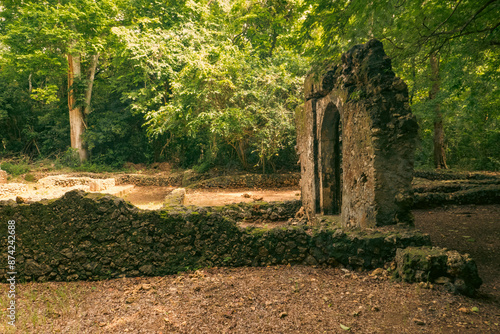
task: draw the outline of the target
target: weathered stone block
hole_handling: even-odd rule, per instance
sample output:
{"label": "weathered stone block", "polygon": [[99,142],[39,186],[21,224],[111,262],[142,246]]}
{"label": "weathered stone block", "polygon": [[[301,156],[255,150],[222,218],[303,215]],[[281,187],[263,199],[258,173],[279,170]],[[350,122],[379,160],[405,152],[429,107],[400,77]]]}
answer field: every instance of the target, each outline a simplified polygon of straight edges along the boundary
{"label": "weathered stone block", "polygon": [[164,206],[184,205],[185,201],[186,190],[183,188],[176,188],[170,193],[166,196],[164,202]]}
{"label": "weathered stone block", "polygon": [[436,247],[410,247],[403,249],[398,249],[396,253],[397,274],[402,281],[411,282],[428,282],[440,284],[446,284],[449,289],[455,292],[459,292],[466,295],[473,295],[477,289],[481,286],[482,281],[478,274],[476,265],[473,259],[467,254],[461,254],[456,251],[448,251],[444,249]]}

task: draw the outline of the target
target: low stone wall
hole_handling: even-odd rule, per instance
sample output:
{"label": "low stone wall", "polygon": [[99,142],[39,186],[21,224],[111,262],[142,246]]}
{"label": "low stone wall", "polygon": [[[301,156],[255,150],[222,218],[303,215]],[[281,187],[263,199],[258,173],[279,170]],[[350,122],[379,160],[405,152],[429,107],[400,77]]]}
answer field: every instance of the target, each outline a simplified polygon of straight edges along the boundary
{"label": "low stone wall", "polygon": [[198,174],[188,171],[182,173],[172,174],[167,176],[155,175],[133,174],[125,174],[116,176],[116,180],[117,184],[132,184],[138,186],[181,186],[189,188],[205,189],[208,188],[255,188],[253,187],[266,188],[298,187],[300,178],[300,174],[296,173],[262,175],[264,174],[247,174],[226,176],[212,177],[206,174]]}
{"label": "low stone wall", "polygon": [[168,176],[146,175],[140,174],[125,174],[116,176],[116,180],[117,184],[132,184],[136,186],[180,186],[182,182],[182,174],[179,174]]}
{"label": "low stone wall", "polygon": [[442,170],[424,171],[420,170],[414,172],[414,177],[422,178],[430,180],[465,180],[463,179],[471,180],[479,180],[498,179],[498,176],[494,174],[486,172],[451,172],[446,170]]}
{"label": "low stone wall", "polygon": [[[285,221],[295,217],[296,213],[300,210],[302,204],[300,200],[291,200],[293,201],[271,202],[261,202],[245,203],[243,202],[235,204],[207,208],[211,211],[219,212],[223,216],[238,221],[254,221],[258,220],[265,221]],[[306,222],[305,216],[303,221]],[[179,210],[183,208],[175,208]]]}
{"label": "low stone wall", "polygon": [[500,204],[500,185],[489,185],[485,186],[475,187],[474,188],[452,192],[435,192],[415,193],[414,196],[413,209],[420,209],[437,207],[445,205],[457,205],[476,204],[480,205],[489,204]]}
{"label": "low stone wall", "polygon": [[396,276],[402,280],[408,282],[421,282],[443,284],[451,291],[461,293],[467,295],[474,295],[476,291],[482,284],[482,280],[478,275],[476,263],[468,254],[461,254],[456,251],[449,251],[445,249],[436,247],[409,247],[405,249],[398,249],[396,255],[396,261],[397,267]]}
{"label": "low stone wall", "polygon": [[41,179],[37,182],[40,186],[45,187],[72,187],[81,185],[88,186],[90,191],[100,191],[105,190],[111,187],[115,186],[115,178],[97,179],[86,177],[70,177],[63,175],[57,175],[55,176],[49,176]]}
{"label": "low stone wall", "polygon": [[299,187],[300,175],[299,173],[290,173],[288,174],[247,174],[241,175],[223,176],[200,181],[188,186],[188,188],[252,188],[256,187],[261,188]]}
{"label": "low stone wall", "polygon": [[[233,208],[172,207],[162,211],[143,211],[114,196],[72,191],[58,199],[38,202],[31,204],[17,204],[13,201],[0,201],[0,230],[7,231],[7,221],[16,220],[16,268],[18,279],[28,281],[56,281],[95,280],[126,276],[159,275],[171,274],[190,269],[213,266],[261,266],[279,264],[342,265],[368,269],[379,267],[394,259],[397,248],[430,245],[429,237],[411,229],[395,227],[383,231],[347,232],[336,226],[326,226],[315,228],[304,226],[288,226],[271,229],[249,228],[244,229],[238,226],[233,217],[248,212]],[[274,209],[268,210],[263,203],[251,206],[256,215],[272,215]],[[287,205],[290,213],[295,213],[296,203],[282,205],[281,218],[287,218]],[[3,268],[0,273],[1,280],[5,283],[7,269]],[[0,243],[5,245],[7,236],[4,232],[0,237]],[[5,251],[1,256],[3,263],[8,259]]]}
{"label": "low stone wall", "polygon": [[28,190],[28,186],[26,184],[18,183],[7,183],[5,184],[0,184],[0,198],[5,197],[22,194]]}

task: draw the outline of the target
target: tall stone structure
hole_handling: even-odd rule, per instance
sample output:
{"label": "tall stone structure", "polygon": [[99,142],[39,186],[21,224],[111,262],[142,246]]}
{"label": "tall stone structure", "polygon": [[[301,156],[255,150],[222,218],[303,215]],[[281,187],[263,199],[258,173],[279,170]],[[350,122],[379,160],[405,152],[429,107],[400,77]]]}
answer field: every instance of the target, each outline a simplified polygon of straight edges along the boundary
{"label": "tall stone structure", "polygon": [[418,126],[409,106],[407,85],[392,72],[391,59],[384,52],[382,42],[372,40],[365,44],[356,46],[342,55],[340,64],[331,65],[321,74],[310,74],[305,81],[305,105],[296,111],[297,145],[301,166],[301,184],[303,205],[308,215],[323,214],[341,214],[343,226],[367,228],[404,222],[411,224],[413,220],[410,210],[414,155]]}

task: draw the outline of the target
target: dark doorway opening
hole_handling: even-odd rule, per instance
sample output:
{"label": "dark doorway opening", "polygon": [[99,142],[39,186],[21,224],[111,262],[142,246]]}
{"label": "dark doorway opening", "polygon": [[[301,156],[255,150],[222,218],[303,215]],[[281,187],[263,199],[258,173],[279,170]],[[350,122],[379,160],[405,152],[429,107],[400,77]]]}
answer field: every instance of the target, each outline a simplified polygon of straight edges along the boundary
{"label": "dark doorway opening", "polygon": [[333,215],[340,214],[341,210],[342,197],[342,171],[341,167],[342,163],[341,130],[341,119],[339,110],[333,103],[329,103],[325,109],[321,125],[320,136],[320,140],[318,144],[319,165],[317,178],[319,185],[318,189],[319,191],[317,198],[319,198],[318,213],[329,215]]}

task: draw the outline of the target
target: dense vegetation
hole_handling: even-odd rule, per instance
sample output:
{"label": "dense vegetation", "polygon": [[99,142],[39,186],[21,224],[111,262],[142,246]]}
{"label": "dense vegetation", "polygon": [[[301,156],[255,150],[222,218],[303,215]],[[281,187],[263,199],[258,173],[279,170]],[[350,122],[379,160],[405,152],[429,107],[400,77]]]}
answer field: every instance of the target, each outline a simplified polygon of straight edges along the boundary
{"label": "dense vegetation", "polygon": [[120,167],[126,162],[144,163],[167,161],[183,167],[196,167],[201,171],[215,165],[267,171],[296,166],[294,111],[302,102],[302,83],[307,70],[335,60],[351,46],[376,37],[381,40],[392,59],[395,72],[409,84],[412,107],[421,127],[417,164],[423,166],[500,170],[499,18],[500,4],[493,0],[414,1],[390,0],[371,1],[339,0],[198,0],[194,1],[98,0],[70,0],[20,1],[4,0],[0,8],[0,153],[2,157],[27,156],[33,159],[56,158],[68,164],[86,163]]}

